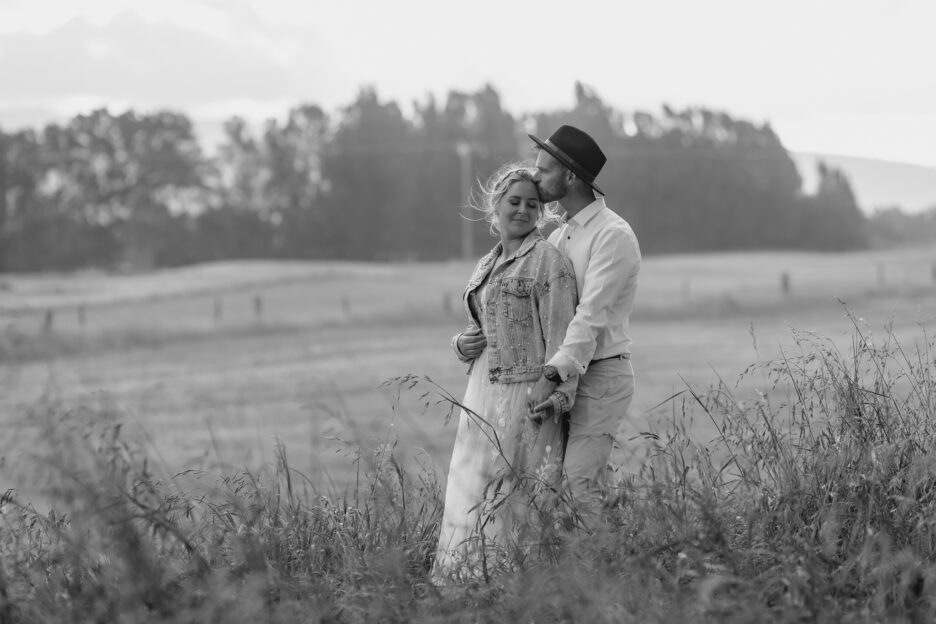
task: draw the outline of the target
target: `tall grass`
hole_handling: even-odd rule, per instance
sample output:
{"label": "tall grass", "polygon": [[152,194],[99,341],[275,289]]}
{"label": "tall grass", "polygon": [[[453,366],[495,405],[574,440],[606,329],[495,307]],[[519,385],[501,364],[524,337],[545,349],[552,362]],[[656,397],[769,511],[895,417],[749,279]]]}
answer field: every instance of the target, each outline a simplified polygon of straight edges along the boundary
{"label": "tall grass", "polygon": [[[546,557],[519,559],[523,564],[478,582],[440,588],[427,582],[441,514],[442,484],[431,469],[408,470],[396,460],[393,439],[358,459],[362,477],[356,491],[327,494],[291,467],[282,445],[272,466],[260,472],[168,474],[120,435],[119,414],[81,412],[53,404],[34,411],[45,427],[31,473],[44,486],[41,509],[8,490],[0,502],[0,622],[406,622],[410,621],[661,622],[827,621],[832,622],[924,622],[936,620],[936,490],[934,349],[924,329],[913,348],[898,344],[888,330],[878,338],[855,318],[852,346],[846,354],[818,335],[796,332],[798,352],[753,365],[741,376],[758,380],[759,393],[737,397],[736,386],[721,380],[706,390],[690,387],[663,403],[668,416],[659,430],[642,432],[645,457],[636,473],[614,473],[606,507],[608,523],[593,535],[569,534]],[[719,434],[712,440],[698,440],[688,433],[698,418],[710,419]],[[425,400],[455,401],[442,389]]]}

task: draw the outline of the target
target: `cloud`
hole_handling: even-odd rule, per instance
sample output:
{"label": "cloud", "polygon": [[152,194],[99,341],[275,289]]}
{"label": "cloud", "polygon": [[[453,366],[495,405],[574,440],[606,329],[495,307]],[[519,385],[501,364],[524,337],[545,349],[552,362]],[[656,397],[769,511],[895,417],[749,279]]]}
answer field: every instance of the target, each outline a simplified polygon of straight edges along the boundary
{"label": "cloud", "polygon": [[[234,113],[255,121],[284,114],[294,105],[310,102],[335,111],[351,103],[362,85],[374,86],[381,97],[406,105],[431,93],[442,101],[449,90],[475,90],[490,82],[501,94],[503,105],[516,114],[571,106],[575,80],[592,86],[608,104],[623,110],[656,110],[663,101],[675,107],[702,105],[759,122],[770,121],[791,149],[872,156],[932,164],[936,84],[927,64],[934,54],[930,26],[936,18],[936,4],[929,0],[834,0],[752,4],[746,0],[626,2],[541,0],[535,4],[484,0],[452,7],[432,0],[355,0],[302,4],[289,0],[162,0],[156,4],[129,0],[2,0],[0,10],[0,127],[36,125],[107,105],[111,110],[170,108],[216,124]],[[575,15],[587,20],[574,45],[560,44],[555,34]]]}
{"label": "cloud", "polygon": [[203,32],[167,22],[149,22],[130,12],[124,12],[105,25],[96,25],[82,19],[75,19],[45,34],[24,33],[0,35],[0,84],[4,85],[0,98],[8,103],[44,100],[62,96],[87,95],[159,106],[187,107],[221,99],[257,97],[274,98],[289,95],[292,80],[288,70],[276,55],[276,48],[255,34],[244,39],[213,37]]}

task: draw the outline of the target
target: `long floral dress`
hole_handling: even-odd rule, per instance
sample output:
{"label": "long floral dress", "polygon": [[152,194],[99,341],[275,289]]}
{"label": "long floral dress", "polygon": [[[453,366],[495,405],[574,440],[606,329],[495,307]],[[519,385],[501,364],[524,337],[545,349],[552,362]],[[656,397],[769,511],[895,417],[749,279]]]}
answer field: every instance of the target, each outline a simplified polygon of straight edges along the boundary
{"label": "long floral dress", "polygon": [[[476,580],[492,570],[509,568],[539,542],[544,525],[554,503],[560,477],[564,444],[563,425],[559,418],[548,417],[538,424],[527,418],[527,395],[535,382],[491,383],[488,372],[488,348],[473,363],[462,405],[468,409],[461,412],[449,470],[440,536],[431,578],[434,583]],[[472,303],[480,309],[477,315],[482,321],[482,332],[489,334],[483,311],[486,300],[487,283],[483,283],[476,291],[477,296]]]}

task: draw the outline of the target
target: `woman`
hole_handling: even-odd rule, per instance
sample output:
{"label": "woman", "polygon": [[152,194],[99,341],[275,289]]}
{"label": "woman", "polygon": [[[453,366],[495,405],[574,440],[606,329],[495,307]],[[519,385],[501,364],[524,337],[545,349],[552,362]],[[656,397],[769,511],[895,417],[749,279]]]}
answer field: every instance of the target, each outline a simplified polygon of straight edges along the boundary
{"label": "woman", "polygon": [[434,582],[472,579],[497,566],[508,564],[507,558],[528,540],[537,540],[541,518],[558,489],[564,445],[562,415],[572,406],[577,378],[570,377],[551,395],[549,413],[530,413],[526,404],[529,390],[542,373],[544,363],[558,350],[576,306],[576,283],[571,263],[539,233],[538,226],[555,217],[542,203],[532,177],[536,171],[517,165],[508,165],[496,172],[482,189],[479,206],[491,224],[491,231],[501,241],[478,263],[463,295],[469,322],[468,329],[452,338],[453,349],[461,361],[470,362],[469,377],[450,465],[441,530],[432,577]]}

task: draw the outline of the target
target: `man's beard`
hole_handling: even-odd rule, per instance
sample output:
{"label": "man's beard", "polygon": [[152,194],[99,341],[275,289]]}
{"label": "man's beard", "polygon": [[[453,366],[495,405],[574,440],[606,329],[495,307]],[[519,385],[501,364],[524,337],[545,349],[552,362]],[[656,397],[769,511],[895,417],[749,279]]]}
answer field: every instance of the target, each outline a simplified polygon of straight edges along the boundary
{"label": "man's beard", "polygon": [[569,185],[564,176],[558,180],[558,181],[554,190],[545,189],[541,188],[540,191],[543,203],[548,203],[558,201],[565,197],[569,189]]}

